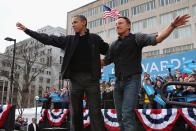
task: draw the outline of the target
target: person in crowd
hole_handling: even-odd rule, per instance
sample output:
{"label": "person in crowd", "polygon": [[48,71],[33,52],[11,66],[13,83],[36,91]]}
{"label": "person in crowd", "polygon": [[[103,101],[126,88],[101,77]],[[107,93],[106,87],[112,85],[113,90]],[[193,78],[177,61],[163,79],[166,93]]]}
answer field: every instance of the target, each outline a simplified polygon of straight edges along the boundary
{"label": "person in crowd", "polygon": [[107,85],[104,92],[103,93],[103,105],[104,109],[113,109],[114,108],[113,95],[113,89],[111,87],[111,83],[107,82],[106,85]]}
{"label": "person in crowd", "polygon": [[53,102],[54,107],[52,108],[57,109],[62,108],[61,97],[60,98],[60,93],[54,85],[52,88],[51,86],[51,90],[49,98],[50,96],[51,100],[52,104]]}
{"label": "person in crowd", "polygon": [[33,31],[27,28],[21,23],[17,23],[16,25],[18,29],[24,31],[25,33],[46,45],[51,45],[60,48],[65,51],[62,67],[62,79],[70,79],[72,86],[70,90],[71,108],[71,131],[83,131],[83,106],[82,104],[84,93],[85,92],[89,105],[90,120],[91,126],[92,131],[105,131],[104,124],[104,120],[101,111],[101,101],[99,84],[99,80],[101,76],[101,65],[100,54],[105,55],[109,47],[109,45],[103,41],[101,37],[96,34],[90,33],[87,27],[87,20],[85,16],[81,15],[75,15],[72,20],[72,25],[74,32],[75,30],[75,35],[61,36],[60,37],[52,35],[50,36],[46,34]]}
{"label": "person in crowd", "polygon": [[[149,109],[153,107],[153,103],[154,103],[152,99],[152,96],[148,96],[145,90],[144,89],[143,87],[142,90],[143,88],[142,93],[144,99],[143,106],[144,109]],[[145,79],[143,81],[143,85],[147,84],[153,87],[152,83],[152,79],[151,81],[150,77],[144,77]]]}
{"label": "person in crowd", "polygon": [[64,109],[64,108],[68,109],[69,107],[70,100],[69,97],[69,92],[67,87],[63,87],[61,90],[60,96],[62,104],[62,108]]}
{"label": "person in crowd", "polygon": [[46,90],[43,94],[43,96],[44,97],[40,98],[40,102],[44,103],[42,105],[43,110],[44,109],[50,109],[51,105],[51,100],[50,93],[47,91]]}
{"label": "person in crowd", "polygon": [[28,125],[28,131],[39,131],[39,127],[38,126],[36,123],[36,118],[32,118],[32,123]]}
{"label": "person in crowd", "polygon": [[[161,90],[163,85],[163,79],[156,79],[154,87],[156,94],[160,94],[159,95],[161,94]],[[155,105],[153,106],[157,109],[159,109],[164,108],[158,103],[154,103]],[[163,91],[164,95],[166,92],[167,91]]]}
{"label": "person in crowd", "polygon": [[15,125],[14,129],[16,130],[20,130],[21,129],[21,125],[22,125],[20,121],[21,117],[22,116],[18,116],[15,121],[15,123],[14,127]]}
{"label": "person in crowd", "polygon": [[178,80],[180,76],[181,78],[182,76],[182,74],[180,70],[176,69],[175,72],[175,79]]}
{"label": "person in crowd", "polygon": [[117,112],[117,116],[121,131],[137,131],[136,115],[134,112],[138,102],[138,95],[139,89],[141,85],[141,77],[142,69],[141,65],[142,55],[142,51],[143,47],[153,45],[160,43],[165,39],[172,33],[174,29],[187,23],[188,21],[189,15],[182,15],[184,16],[179,16],[169,24],[169,26],[163,30],[157,35],[151,35],[147,34],[139,33],[134,34],[130,33],[131,29],[131,21],[126,17],[119,17],[116,21],[116,31],[119,36],[117,40],[112,43],[109,49],[108,53],[105,58],[104,63],[107,64],[114,62],[115,68],[115,74],[116,78],[114,93],[114,99]]}

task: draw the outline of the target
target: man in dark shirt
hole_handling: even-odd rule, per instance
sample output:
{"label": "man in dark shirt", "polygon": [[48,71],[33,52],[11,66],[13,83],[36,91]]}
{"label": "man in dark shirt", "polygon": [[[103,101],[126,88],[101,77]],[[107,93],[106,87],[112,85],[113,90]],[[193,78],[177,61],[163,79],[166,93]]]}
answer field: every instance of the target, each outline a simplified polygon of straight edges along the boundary
{"label": "man in dark shirt", "polygon": [[28,125],[28,131],[39,131],[39,128],[37,124],[36,123],[36,119],[34,118],[32,118],[32,123]]}
{"label": "man in dark shirt", "polygon": [[70,94],[71,100],[71,131],[83,131],[83,106],[82,102],[83,98],[85,92],[89,106],[90,119],[91,129],[93,131],[104,131],[104,120],[101,111],[101,101],[99,84],[99,80],[101,76],[101,69],[100,54],[105,54],[110,46],[102,40],[98,35],[90,33],[86,26],[87,26],[87,20],[85,16],[79,15],[75,15],[77,16],[73,17],[72,24],[74,30],[76,34],[74,35],[62,36],[58,37],[53,35],[49,36],[43,33],[38,33],[28,29],[23,25],[21,23],[17,23],[16,26],[27,34],[46,45],[52,45],[61,49],[65,50],[65,52],[62,67],[62,79],[70,79],[72,85]]}
{"label": "man in dark shirt", "polygon": [[135,131],[138,129],[136,128],[137,124],[135,119],[136,117],[134,111],[137,105],[138,101],[139,88],[141,87],[141,77],[142,69],[141,65],[142,55],[142,48],[146,46],[152,45],[156,45],[156,44],[161,42],[170,35],[171,32],[176,28],[188,22],[189,15],[178,16],[165,30],[163,30],[160,34],[156,35],[151,35],[139,33],[135,34],[130,33],[131,28],[131,24],[130,20],[126,17],[119,17],[116,22],[116,30],[119,36],[117,40],[111,44],[108,54],[105,59],[105,64],[109,64],[114,62],[115,67],[115,71],[116,81],[114,91],[114,99],[117,112],[117,116],[121,131]]}

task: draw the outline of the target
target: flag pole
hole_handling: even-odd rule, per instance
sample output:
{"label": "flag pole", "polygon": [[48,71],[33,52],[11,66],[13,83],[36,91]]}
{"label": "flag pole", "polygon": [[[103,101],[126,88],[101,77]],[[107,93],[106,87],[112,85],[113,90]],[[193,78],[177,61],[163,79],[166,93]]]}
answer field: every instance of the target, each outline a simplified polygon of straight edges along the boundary
{"label": "flag pole", "polygon": [[[104,10],[103,11],[102,17],[103,19],[103,28],[104,26],[103,31],[104,39],[107,39],[107,35],[106,37],[107,34],[107,31],[105,27],[107,27],[105,25],[107,22],[107,18],[103,18]],[[102,0],[102,4],[103,2],[102,6],[106,5],[105,4],[105,0]],[[107,42],[108,42],[108,41],[107,40]]]}

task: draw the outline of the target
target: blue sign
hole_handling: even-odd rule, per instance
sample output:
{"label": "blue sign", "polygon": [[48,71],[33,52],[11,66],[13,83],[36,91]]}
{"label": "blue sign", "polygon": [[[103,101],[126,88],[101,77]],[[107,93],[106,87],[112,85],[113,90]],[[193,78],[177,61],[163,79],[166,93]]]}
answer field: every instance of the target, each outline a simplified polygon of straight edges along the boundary
{"label": "blue sign", "polygon": [[[163,76],[163,77],[168,75],[169,71],[168,72],[168,68],[170,68],[172,73],[177,69],[181,70],[182,71],[184,69],[188,70],[192,70],[193,68],[191,69],[187,66],[194,63],[191,62],[196,61],[196,50],[193,51],[185,52],[183,53],[173,54],[166,56],[158,58],[154,58],[144,59],[142,61],[142,66],[143,72],[145,72],[149,73],[152,77],[156,77],[158,75]],[[187,65],[187,61],[191,61],[188,63]],[[187,72],[185,73],[190,73],[191,72]],[[182,72],[184,73],[186,72]]]}
{"label": "blue sign", "polygon": [[[172,54],[167,56],[156,58],[150,58],[142,59],[142,66],[143,72],[146,72],[150,74],[152,78],[154,78],[158,75],[163,76],[161,77],[168,76],[169,72],[168,68],[169,70],[169,67],[172,73],[177,69],[181,70],[184,74],[185,72],[183,71],[189,71],[185,73],[191,73],[189,72],[196,68],[196,63],[193,63],[193,61],[196,62],[196,50],[192,50],[194,51],[183,52],[185,53]],[[103,69],[102,80],[107,81],[111,80],[111,76],[114,76],[114,64],[110,64],[110,65],[104,67]]]}
{"label": "blue sign", "polygon": [[111,65],[105,66],[103,67],[102,80],[104,81],[108,81],[115,78],[114,64],[109,64]]}

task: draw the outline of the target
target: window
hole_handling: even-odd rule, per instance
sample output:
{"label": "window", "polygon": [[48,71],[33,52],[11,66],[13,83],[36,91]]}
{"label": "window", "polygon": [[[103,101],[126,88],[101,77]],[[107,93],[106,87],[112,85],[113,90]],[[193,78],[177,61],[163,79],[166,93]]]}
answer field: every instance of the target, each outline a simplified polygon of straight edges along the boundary
{"label": "window", "polygon": [[107,37],[107,31],[105,30],[103,31],[97,32],[97,33],[101,38],[106,39]]}
{"label": "window", "polygon": [[48,56],[50,57],[47,57],[47,66],[50,67],[52,66],[52,56]]}
{"label": "window", "polygon": [[155,5],[155,0],[154,0],[147,2],[137,6],[131,8],[132,12],[132,16],[133,16],[149,11],[154,10],[156,8]]}
{"label": "window", "polygon": [[116,39],[117,38],[117,34],[115,28],[110,28],[112,29],[109,29],[108,33],[108,37],[111,39]]}
{"label": "window", "polygon": [[192,35],[191,26],[192,25],[189,25],[185,26],[175,29],[171,34],[168,39],[176,39],[188,37]]}
{"label": "window", "polygon": [[97,15],[99,8],[100,7],[97,7],[89,9],[87,14],[84,13],[85,15],[90,16]]}
{"label": "window", "polygon": [[110,23],[116,21],[116,19],[111,17],[108,18],[108,23]]}
{"label": "window", "polygon": [[51,54],[52,50],[52,48],[48,49],[48,54]]}
{"label": "window", "polygon": [[40,58],[40,61],[43,65],[45,63],[45,59],[44,58]]}
{"label": "window", "polygon": [[128,0],[120,0],[120,4],[122,4],[120,5],[128,3]]}
{"label": "window", "polygon": [[38,95],[41,96],[42,96],[42,92],[43,88],[42,86],[39,86]]}
{"label": "window", "polygon": [[9,77],[9,71],[1,70],[0,75],[2,76]]}
{"label": "window", "polygon": [[138,32],[142,30],[143,29],[147,28],[151,28],[155,26],[156,24],[156,17],[152,17],[150,18],[138,21],[132,23],[132,26],[133,32]]}
{"label": "window", "polygon": [[32,70],[31,68],[32,72],[36,73],[37,72],[37,68],[32,68]]}
{"label": "window", "polygon": [[11,63],[7,61],[2,61],[2,66],[5,67],[11,67]]}
{"label": "window", "polygon": [[0,91],[3,91],[3,87],[4,81],[2,80],[0,80]]}
{"label": "window", "polygon": [[64,63],[63,62],[63,58],[64,57],[60,56],[60,64]]}
{"label": "window", "polygon": [[40,51],[40,56],[46,55],[45,54],[44,49],[43,51]]}
{"label": "window", "polygon": [[50,87],[46,86],[46,91],[49,91],[50,89]]}
{"label": "window", "polygon": [[129,10],[127,9],[125,10],[120,11],[121,16],[129,17]]}
{"label": "window", "polygon": [[47,75],[51,75],[51,71],[47,71],[47,73],[46,71]]}
{"label": "window", "polygon": [[4,91],[8,91],[8,81],[4,81]]}
{"label": "window", "polygon": [[188,44],[186,45],[178,46],[169,48],[163,49],[163,54],[168,54],[182,52],[194,49],[194,45],[192,44]]}
{"label": "window", "polygon": [[96,28],[94,27],[100,26],[106,23],[105,19],[99,18],[101,19],[97,19],[93,21],[88,22],[87,26],[89,26],[87,27],[91,29],[92,28]]}
{"label": "window", "polygon": [[101,12],[103,12],[103,5],[102,4],[94,8],[92,8],[87,11],[80,13],[80,15],[85,15],[83,16],[87,17],[91,16],[96,15]]}
{"label": "window", "polygon": [[43,77],[39,77],[39,82],[42,83],[43,81]]}
{"label": "window", "polygon": [[160,15],[160,24],[164,25],[168,24],[174,20],[177,16],[181,15],[188,14],[188,8],[187,7],[185,8],[179,9],[174,11],[163,14]]}
{"label": "window", "polygon": [[47,83],[50,84],[50,79],[47,79]]}
{"label": "window", "polygon": [[141,55],[144,57],[152,57],[159,56],[160,55],[160,51],[159,50],[155,50],[153,51],[145,52]]}
{"label": "window", "polygon": [[176,2],[181,2],[183,0],[159,0],[159,6],[165,6],[171,4],[178,3]]}
{"label": "window", "polygon": [[193,16],[196,16],[196,5],[193,5]]}
{"label": "window", "polygon": [[107,6],[111,8],[113,8],[119,5],[119,4],[118,0],[110,0],[110,1],[106,3],[106,7]]}

